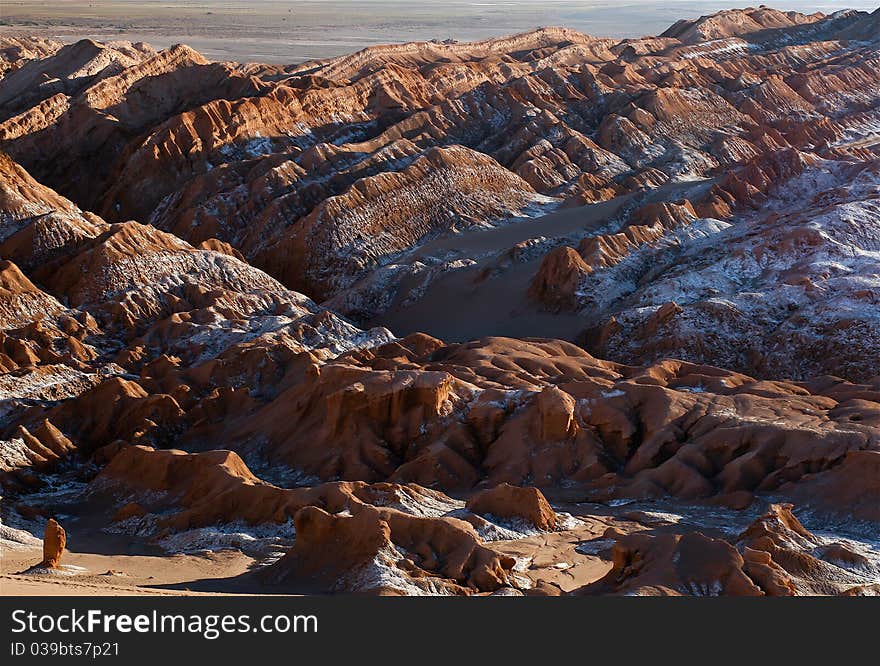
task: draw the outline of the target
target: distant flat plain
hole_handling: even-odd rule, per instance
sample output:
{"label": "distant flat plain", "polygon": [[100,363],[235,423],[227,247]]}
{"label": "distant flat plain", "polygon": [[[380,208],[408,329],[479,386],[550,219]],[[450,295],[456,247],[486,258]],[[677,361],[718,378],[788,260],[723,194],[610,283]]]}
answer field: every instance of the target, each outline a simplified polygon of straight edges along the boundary
{"label": "distant flat plain", "polygon": [[[601,0],[597,1],[569,0],[470,2],[462,0],[236,0],[162,0],[150,2],[131,0],[93,0],[84,2],[68,0],[0,0],[0,34],[31,34],[68,41],[80,39],[145,41],[158,48],[185,42],[211,59],[285,64],[345,54],[375,44],[436,39],[476,40],[519,32],[541,26],[560,25],[598,36],[631,37],[660,33],[677,20],[749,3],[696,1]],[[797,2],[778,0],[767,4],[780,9],[831,12],[842,8],[875,9],[877,2]]]}

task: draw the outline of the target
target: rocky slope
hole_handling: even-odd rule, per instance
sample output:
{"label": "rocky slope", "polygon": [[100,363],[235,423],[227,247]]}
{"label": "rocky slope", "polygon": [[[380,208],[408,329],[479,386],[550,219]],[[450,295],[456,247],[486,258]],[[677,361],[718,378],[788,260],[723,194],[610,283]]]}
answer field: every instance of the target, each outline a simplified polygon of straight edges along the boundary
{"label": "rocky slope", "polygon": [[[451,260],[408,256],[408,251],[440,233],[502,223],[535,207],[576,206],[632,193],[638,197],[669,180],[716,179],[740,168],[766,171],[772,153],[793,149],[806,155],[852,162],[865,157],[851,141],[877,125],[877,42],[870,42],[878,16],[855,12],[808,16],[765,9],[726,12],[677,24],[661,37],[615,42],[554,28],[473,44],[424,43],[370,48],[351,56],[286,68],[210,63],[182,45],[157,54],[144,45],[80,43],[26,61],[0,83],[0,146],[46,184],[111,221],[146,220],[195,244],[213,236],[234,246],[245,258],[291,287],[319,300],[338,297],[333,306],[366,323],[390,304],[376,293],[396,294],[409,279],[423,283],[484,258],[466,250]],[[709,196],[703,217],[727,217],[731,205],[750,203],[770,182],[752,178],[745,186]],[[47,79],[26,96],[17,93],[36,77]],[[613,233],[623,232],[625,217],[608,221]],[[572,238],[541,239],[547,247]]]}
{"label": "rocky slope", "polygon": [[0,466],[5,523],[41,531],[48,518],[63,516],[68,537],[123,535],[133,544],[170,553],[237,548],[255,565],[235,583],[270,592],[364,592],[388,594],[865,594],[877,591],[880,445],[880,281],[880,64],[876,12],[808,16],[759,8],[679,22],[659,37],[617,42],[553,28],[475,44],[397,44],[288,68],[209,62],[185,45],[158,52],[143,44],[3,39],[0,49]]}

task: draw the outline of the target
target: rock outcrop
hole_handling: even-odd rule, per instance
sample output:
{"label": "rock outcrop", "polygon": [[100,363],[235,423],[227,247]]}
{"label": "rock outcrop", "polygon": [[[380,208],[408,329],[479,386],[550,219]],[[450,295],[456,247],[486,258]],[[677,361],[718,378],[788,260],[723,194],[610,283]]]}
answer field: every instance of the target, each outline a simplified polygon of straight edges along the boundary
{"label": "rock outcrop", "polygon": [[46,525],[43,542],[43,559],[41,565],[47,568],[54,569],[58,568],[66,546],[66,532],[55,519],[49,519]]}
{"label": "rock outcrop", "polygon": [[615,541],[612,551],[613,567],[603,579],[578,591],[582,594],[622,593],[639,595],[754,596],[775,596],[857,594],[864,592],[864,581],[876,575],[876,564],[845,544],[830,542],[808,532],[792,512],[792,504],[770,505],[768,512],[758,518],[742,533],[730,540],[709,537],[699,532],[650,534],[644,531],[626,535],[609,534]]}
{"label": "rock outcrop", "polygon": [[524,520],[538,530],[551,531],[557,527],[557,516],[541,492],[536,488],[525,488],[503,483],[489,489],[479,492],[468,499],[467,508],[474,513],[481,515],[487,514],[504,518]]}

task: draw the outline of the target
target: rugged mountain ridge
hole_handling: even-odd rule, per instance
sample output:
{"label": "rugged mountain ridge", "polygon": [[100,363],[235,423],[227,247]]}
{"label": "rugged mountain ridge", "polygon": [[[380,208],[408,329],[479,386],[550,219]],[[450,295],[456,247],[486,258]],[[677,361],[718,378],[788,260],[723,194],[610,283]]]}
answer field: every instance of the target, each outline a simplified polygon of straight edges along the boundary
{"label": "rugged mountain ridge", "polygon": [[[143,46],[76,44],[31,62],[0,86],[11,90],[30,70],[54,73],[81,69],[83,60],[115,63],[88,77],[76,77],[77,86],[23,110],[5,103],[7,114],[20,111],[0,126],[0,145],[45,183],[111,221],[144,220],[195,243],[216,236],[288,286],[319,300],[339,297],[332,305],[363,323],[382,319],[384,305],[372,292],[399,293],[405,281],[431,282],[437,275],[479,259],[468,255],[430,265],[406,251],[447,230],[502,223],[519,214],[600,201],[630,193],[640,198],[665,182],[715,178],[741,169],[763,169],[770,153],[795,149],[809,158],[861,160],[849,138],[876,124],[876,43],[853,42],[851,35],[869,35],[877,14],[802,15],[763,9],[725,12],[674,26],[661,38],[612,42],[561,29],[543,29],[510,38],[470,44],[422,43],[370,48],[351,56],[286,68],[263,68],[206,62],[184,46],[151,55]],[[391,204],[405,215],[419,216],[420,188],[457,196],[436,222],[408,227],[371,202],[400,187],[400,179],[413,185],[413,194]],[[730,205],[754,202],[756,192],[728,191],[719,183],[700,215],[724,218]],[[450,182],[417,182],[420,160],[442,161]],[[357,215],[357,230],[382,229],[365,240],[345,219]],[[315,236],[314,224],[332,210],[327,231]],[[489,190],[507,198],[506,206],[484,200]],[[363,280],[361,298],[352,298],[346,290]],[[763,195],[770,181],[745,184]],[[123,54],[140,58],[121,71]],[[353,275],[338,281],[340,263]],[[82,162],[95,160],[101,168],[83,169]]]}

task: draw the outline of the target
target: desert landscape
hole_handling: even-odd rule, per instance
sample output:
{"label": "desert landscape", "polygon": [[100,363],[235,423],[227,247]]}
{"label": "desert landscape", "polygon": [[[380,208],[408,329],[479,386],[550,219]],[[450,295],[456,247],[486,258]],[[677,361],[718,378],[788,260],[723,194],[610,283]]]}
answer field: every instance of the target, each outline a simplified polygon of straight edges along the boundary
{"label": "desert landscape", "polygon": [[84,25],[68,22],[61,40],[41,29],[0,32],[0,535],[2,595],[309,594],[563,596],[624,595],[750,596],[877,595],[880,591],[880,9],[805,13],[761,6],[673,20],[653,37],[590,35],[570,27],[548,27],[485,38],[390,42],[287,61],[200,53],[194,45],[77,37]]}
{"label": "desert landscape", "polygon": [[[161,50],[183,42],[211,60],[287,64],[340,56],[374,45],[419,41],[474,41],[511,35],[541,26],[565,26],[587,34],[623,39],[658,34],[680,19],[691,19],[731,7],[725,0],[626,0],[490,0],[476,3],[469,0],[283,0],[178,0],[175,4],[159,0],[56,0],[50,3],[37,0],[4,0],[0,13],[0,35],[35,36],[71,43],[86,38],[101,41],[144,41]],[[872,10],[877,7],[868,0],[828,0],[810,5],[808,0],[776,0],[775,9],[831,12],[844,9]]]}

